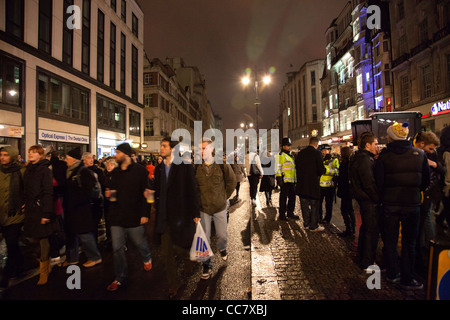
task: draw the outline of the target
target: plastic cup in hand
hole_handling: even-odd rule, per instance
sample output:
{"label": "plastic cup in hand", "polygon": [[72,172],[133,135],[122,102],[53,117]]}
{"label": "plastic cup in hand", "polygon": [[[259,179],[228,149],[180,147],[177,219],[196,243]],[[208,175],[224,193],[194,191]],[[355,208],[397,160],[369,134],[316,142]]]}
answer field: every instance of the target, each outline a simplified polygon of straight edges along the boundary
{"label": "plastic cup in hand", "polygon": [[155,198],[154,195],[155,191],[150,191],[148,192],[147,193],[147,198],[146,196],[147,202],[148,203],[153,203],[155,202]]}
{"label": "plastic cup in hand", "polygon": [[116,202],[117,200],[117,190],[110,190],[110,194],[109,201],[112,202]]}

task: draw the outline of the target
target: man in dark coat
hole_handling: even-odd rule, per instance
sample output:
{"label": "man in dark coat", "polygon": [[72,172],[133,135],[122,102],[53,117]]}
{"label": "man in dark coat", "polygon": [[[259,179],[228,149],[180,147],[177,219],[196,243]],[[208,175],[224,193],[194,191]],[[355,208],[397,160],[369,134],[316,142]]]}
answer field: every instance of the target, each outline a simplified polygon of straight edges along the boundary
{"label": "man in dark coat", "polygon": [[366,132],[360,138],[359,145],[359,149],[350,160],[350,178],[353,195],[358,204],[362,223],[359,231],[358,246],[359,265],[362,269],[366,269],[375,263],[377,247],[380,234],[379,219],[379,195],[375,180],[374,170],[375,168],[375,156],[378,152],[378,140],[372,132]]}
{"label": "man in dark coat", "polygon": [[[376,176],[378,188],[380,190],[381,200],[383,206],[382,221],[384,236],[386,267],[388,281],[395,283],[399,282],[406,289],[422,289],[424,285],[414,278],[414,271],[416,242],[419,234],[420,212],[422,193],[430,184],[430,170],[427,157],[422,150],[413,147],[411,141],[407,140],[409,130],[407,124],[395,123],[387,129],[389,143],[379,156],[376,167]],[[400,273],[398,266],[398,240],[400,221],[402,228],[402,245],[400,263]]]}
{"label": "man in dark coat", "polygon": [[304,224],[304,227],[312,231],[324,231],[323,227],[319,225],[319,210],[320,188],[320,177],[324,174],[325,170],[322,157],[321,152],[317,150],[319,142],[318,137],[312,137],[310,140],[309,146],[301,151],[297,156],[295,165],[297,173],[297,177],[298,181],[296,187],[296,192],[299,196]]}
{"label": "man in dark coat", "polygon": [[107,288],[108,291],[115,291],[128,279],[127,263],[125,253],[125,246],[127,237],[134,242],[143,260],[143,266],[145,271],[150,271],[152,268],[152,260],[144,225],[148,222],[150,214],[150,206],[146,201],[145,195],[149,190],[149,184],[148,173],[145,167],[133,162],[131,158],[132,151],[131,146],[127,143],[123,143],[116,147],[116,153],[115,158],[119,165],[112,173],[109,190],[105,190],[105,196],[110,202],[111,234],[114,259],[115,279]]}
{"label": "man in dark coat", "polygon": [[23,176],[25,169],[18,162],[19,151],[15,147],[7,146],[0,149],[0,231],[5,239],[7,250],[7,255],[6,264],[3,270],[2,279],[0,282],[0,287],[7,287],[10,278],[19,275],[23,269],[24,259],[20,249],[19,243],[24,217],[22,207],[24,203]]}
{"label": "man in dark coat", "polygon": [[97,182],[93,172],[86,168],[81,160],[81,150],[77,148],[68,152],[66,156],[66,161],[68,168],[66,175],[67,177],[67,188],[63,203],[64,205],[65,221],[67,240],[66,260],[63,265],[78,264],[78,239],[80,240],[86,254],[88,261],[83,264],[84,267],[92,267],[102,262],[102,258],[97,246],[97,241],[95,235],[95,230],[96,226],[92,204],[93,198],[93,191]]}
{"label": "man in dark coat", "polygon": [[189,258],[189,249],[193,240],[196,228],[196,224],[200,219],[200,203],[197,186],[194,173],[193,165],[184,163],[178,164],[173,163],[174,155],[174,148],[177,143],[168,138],[164,138],[161,142],[161,148],[160,152],[164,159],[155,169],[154,174],[154,185],[157,215],[156,218],[156,233],[161,235],[162,254],[165,262],[167,276],[170,288],[170,296],[175,296],[181,284],[181,281],[177,273],[177,268],[175,257],[177,254],[183,258]]}

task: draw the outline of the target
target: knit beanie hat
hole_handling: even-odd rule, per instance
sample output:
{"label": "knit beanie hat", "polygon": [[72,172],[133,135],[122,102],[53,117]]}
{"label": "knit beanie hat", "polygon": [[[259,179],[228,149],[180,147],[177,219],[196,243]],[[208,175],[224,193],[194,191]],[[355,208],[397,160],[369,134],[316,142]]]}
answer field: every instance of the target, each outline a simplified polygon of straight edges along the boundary
{"label": "knit beanie hat", "polygon": [[76,148],[71,150],[66,154],[69,156],[75,159],[80,160],[81,160],[82,156],[82,153],[80,148],[78,147]]}
{"label": "knit beanie hat", "polygon": [[19,150],[17,148],[10,146],[7,146],[0,148],[1,151],[3,151],[7,152],[11,159],[11,162],[15,162],[18,161]]}
{"label": "knit beanie hat", "polygon": [[116,147],[116,150],[120,151],[124,153],[130,157],[131,157],[132,151],[132,149],[129,143],[122,143]]}
{"label": "knit beanie hat", "polygon": [[406,122],[402,124],[395,122],[394,124],[390,126],[387,130],[387,134],[394,140],[406,140],[408,136],[409,132],[409,124]]}

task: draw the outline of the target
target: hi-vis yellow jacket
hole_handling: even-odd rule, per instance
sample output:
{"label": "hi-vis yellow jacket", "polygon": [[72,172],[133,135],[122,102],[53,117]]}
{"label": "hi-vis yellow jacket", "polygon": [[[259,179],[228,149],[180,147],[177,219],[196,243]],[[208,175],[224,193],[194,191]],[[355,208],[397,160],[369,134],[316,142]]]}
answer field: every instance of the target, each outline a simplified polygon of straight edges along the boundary
{"label": "hi-vis yellow jacket", "polygon": [[276,169],[275,176],[278,177],[283,177],[283,182],[286,183],[296,183],[297,181],[295,165],[295,161],[293,157],[289,154],[285,153],[283,151],[276,155]]}
{"label": "hi-vis yellow jacket", "polygon": [[324,174],[321,176],[320,181],[320,187],[332,187],[334,186],[333,177],[338,176],[339,172],[339,163],[338,159],[332,159],[330,160],[324,161],[324,165],[326,170]]}

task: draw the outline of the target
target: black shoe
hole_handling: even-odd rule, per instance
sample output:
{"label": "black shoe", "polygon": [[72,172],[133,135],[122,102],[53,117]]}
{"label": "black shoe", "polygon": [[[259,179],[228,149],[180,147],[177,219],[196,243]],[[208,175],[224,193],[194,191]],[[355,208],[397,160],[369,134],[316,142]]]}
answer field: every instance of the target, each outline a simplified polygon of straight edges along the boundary
{"label": "black shoe", "polygon": [[206,280],[210,278],[212,274],[212,268],[206,265],[203,266],[203,271],[201,277],[201,279]]}
{"label": "black shoe", "polygon": [[406,284],[401,284],[401,287],[407,290],[418,290],[423,289],[423,285],[422,283],[417,281],[418,280],[412,279],[410,283]]}
{"label": "black shoe", "polygon": [[338,233],[338,236],[341,237],[348,237],[353,236],[352,232],[348,229],[347,228],[344,232]]}
{"label": "black shoe", "polygon": [[298,220],[301,218],[299,216],[293,215],[288,215],[288,218],[294,220]]}

